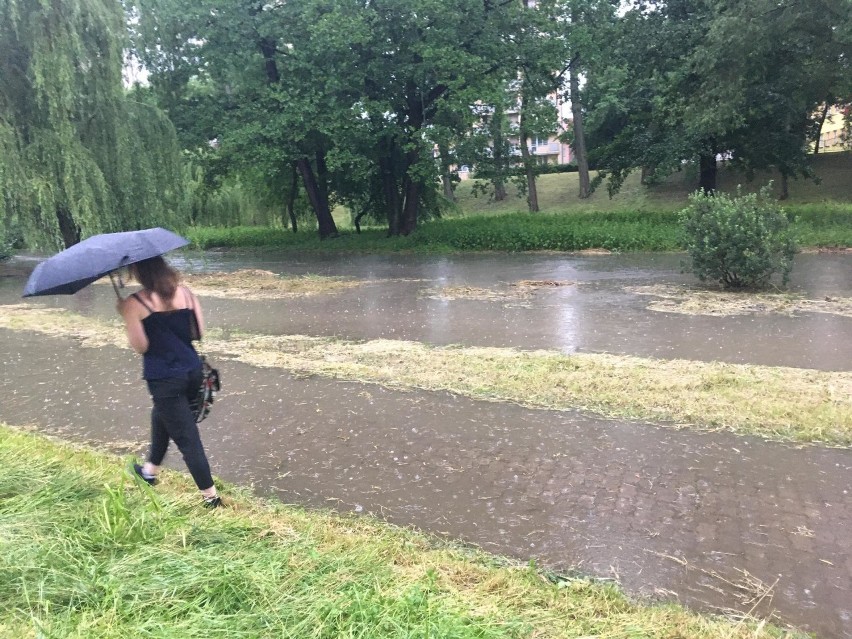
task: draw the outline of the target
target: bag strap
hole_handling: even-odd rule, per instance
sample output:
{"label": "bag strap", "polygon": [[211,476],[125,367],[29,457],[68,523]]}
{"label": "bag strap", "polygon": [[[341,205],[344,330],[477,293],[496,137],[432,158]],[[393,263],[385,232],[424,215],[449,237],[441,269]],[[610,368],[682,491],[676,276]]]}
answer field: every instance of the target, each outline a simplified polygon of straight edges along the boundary
{"label": "bag strap", "polygon": [[186,286],[181,286],[187,307],[193,314],[192,318],[194,326],[194,331],[197,335],[197,341],[201,341],[201,329],[194,303],[194,297],[193,295]]}
{"label": "bag strap", "polygon": [[[194,298],[190,295],[188,289],[184,286],[180,286],[183,293],[184,299],[187,305],[186,309],[187,308],[195,313],[194,302]],[[137,292],[130,295],[141,303],[144,307],[152,313],[155,313],[154,309],[145,302]]]}

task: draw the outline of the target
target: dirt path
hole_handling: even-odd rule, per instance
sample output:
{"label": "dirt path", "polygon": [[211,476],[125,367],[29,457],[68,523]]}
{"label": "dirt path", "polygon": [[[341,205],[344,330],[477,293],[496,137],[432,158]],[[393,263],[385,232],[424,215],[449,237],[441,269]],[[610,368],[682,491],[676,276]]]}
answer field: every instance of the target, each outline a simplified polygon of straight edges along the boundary
{"label": "dirt path", "polygon": [[[294,503],[362,512],[476,543],[493,552],[537,560],[558,569],[572,568],[619,581],[633,594],[680,600],[701,610],[776,613],[781,620],[830,637],[852,637],[852,495],[850,489],[852,451],[788,446],[722,434],[700,434],[632,423],[595,419],[571,412],[530,410],[509,404],[476,401],[439,392],[398,392],[380,386],[294,376],[284,371],[222,361],[226,392],[203,428],[214,469],[223,478]],[[73,340],[0,330],[0,420],[19,425],[33,424],[41,430],[120,452],[142,452],[147,435],[147,398],[138,377],[139,363],[131,352],[110,347],[81,349]],[[181,468],[180,458],[173,452],[169,464]]]}

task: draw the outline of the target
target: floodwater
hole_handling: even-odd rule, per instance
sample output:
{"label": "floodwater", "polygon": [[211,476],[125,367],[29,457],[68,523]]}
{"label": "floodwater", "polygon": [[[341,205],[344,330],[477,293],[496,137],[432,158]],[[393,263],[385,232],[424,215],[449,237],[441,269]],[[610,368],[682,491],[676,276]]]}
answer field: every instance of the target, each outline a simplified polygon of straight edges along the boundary
{"label": "floodwater", "polygon": [[[222,361],[225,391],[202,429],[216,474],[287,502],[366,513],[479,545],[487,550],[552,567],[616,579],[634,595],[681,602],[704,611],[750,611],[830,637],[852,637],[852,450],[799,447],[721,433],[697,433],[639,423],[600,419],[572,411],[533,410],[505,403],[477,401],[440,392],[401,392],[376,385],[292,376],[287,372]],[[627,286],[688,283],[677,255],[533,256],[301,258],[206,253],[183,255],[180,266],[194,271],[257,268],[291,274],[343,275],[370,281],[363,286],[330,295],[274,301],[203,300],[211,325],[265,333],[327,335],[358,339],[384,337],[429,342],[589,351],[845,370],[852,364],[852,318],[814,313],[785,316],[694,317],[649,311],[648,299],[624,291]],[[48,432],[124,452],[145,450],[147,399],[138,377],[140,364],[131,352],[114,348],[84,349],[67,339],[0,331],[0,422],[35,425]],[[798,255],[792,288],[811,297],[852,296],[852,255]],[[576,281],[575,285],[539,292],[523,302],[431,299],[423,294],[439,286],[491,287],[523,279]],[[70,297],[47,298],[43,301],[94,315],[114,315],[111,287],[100,285]],[[17,303],[24,278],[0,278],[0,303]],[[182,468],[176,452],[168,463]]]}

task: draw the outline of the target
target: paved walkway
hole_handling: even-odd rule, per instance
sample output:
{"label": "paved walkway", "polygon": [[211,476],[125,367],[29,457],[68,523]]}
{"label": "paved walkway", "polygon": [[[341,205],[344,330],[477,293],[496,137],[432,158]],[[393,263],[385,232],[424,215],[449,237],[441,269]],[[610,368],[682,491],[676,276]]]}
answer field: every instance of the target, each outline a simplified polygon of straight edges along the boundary
{"label": "paved walkway", "polygon": [[[226,392],[202,428],[216,474],[289,502],[368,513],[475,543],[490,551],[619,580],[632,594],[679,601],[706,611],[733,610],[769,615],[828,637],[852,637],[852,451],[790,446],[724,434],[699,434],[648,425],[597,419],[571,412],[535,411],[504,403],[480,402],[443,393],[399,392],[376,386],[314,378],[297,378],[284,371],[255,368],[235,362],[221,362]],[[0,422],[37,425],[39,429],[121,452],[144,450],[148,399],[139,379],[139,362],[128,350],[79,348],[73,340],[0,330]],[[179,456],[173,453],[169,463],[180,469]]]}

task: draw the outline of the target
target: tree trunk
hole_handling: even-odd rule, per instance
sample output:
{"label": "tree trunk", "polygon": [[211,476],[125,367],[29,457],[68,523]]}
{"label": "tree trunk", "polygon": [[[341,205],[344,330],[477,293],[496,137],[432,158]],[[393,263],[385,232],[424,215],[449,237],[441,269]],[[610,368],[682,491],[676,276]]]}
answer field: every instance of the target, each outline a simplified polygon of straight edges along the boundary
{"label": "tree trunk", "polygon": [[649,182],[650,177],[654,171],[650,166],[644,165],[641,168],[641,172],[640,183],[647,186]]}
{"label": "tree trunk", "polygon": [[493,114],[491,123],[492,145],[492,155],[494,175],[492,179],[492,183],[494,187],[494,201],[502,201],[506,199],[507,193],[505,187],[505,177],[504,173],[505,169],[506,159],[503,153],[505,142],[503,132],[503,122],[504,114],[502,105],[498,101]]}
{"label": "tree trunk", "polygon": [[405,154],[403,189],[403,207],[399,230],[400,234],[407,236],[416,228],[418,221],[421,191],[424,185],[419,177],[411,175],[411,171],[421,158],[420,149],[420,135],[424,123],[423,98],[416,86],[410,84],[407,88],[407,119],[409,126],[404,145],[409,149]]}
{"label": "tree trunk", "polygon": [[276,44],[274,39],[267,37],[259,39],[258,45],[261,51],[264,61],[264,68],[267,80],[271,84],[276,84],[280,81],[280,77],[275,58],[276,50]]}
{"label": "tree trunk", "polygon": [[716,156],[715,152],[705,152],[700,155],[699,162],[700,172],[698,188],[710,194],[716,192],[717,182],[717,169]]}
{"label": "tree trunk", "polygon": [[315,153],[316,175],[318,187],[321,194],[326,203],[328,202],[328,191],[329,176],[326,160],[326,152],[322,149],[318,149]]}
{"label": "tree trunk", "polygon": [[521,150],[526,177],[527,185],[527,195],[528,207],[530,212],[538,212],[539,209],[534,161],[529,150],[528,143],[528,136],[522,125],[520,135]]}
{"label": "tree trunk", "polygon": [[[578,74],[572,66],[569,75],[571,106],[573,120],[574,146],[573,150],[577,161],[579,181],[579,198],[584,199],[588,198],[591,193],[588,160],[584,130],[582,104],[580,100],[579,81]],[[576,57],[572,64],[578,60]]]}
{"label": "tree trunk", "polygon": [[361,233],[360,220],[368,213],[368,209],[366,206],[360,210],[358,214],[354,217],[353,221],[353,225],[355,226],[357,235]]}
{"label": "tree trunk", "polygon": [[383,192],[387,211],[388,231],[388,236],[395,236],[399,234],[401,211],[401,205],[396,176],[394,168],[395,164],[392,154],[389,151],[388,155],[383,155],[379,161]]}
{"label": "tree trunk", "polygon": [[327,198],[323,198],[323,193],[318,184],[312,167],[310,161],[306,158],[302,158],[297,161],[298,168],[303,180],[307,196],[315,212],[317,218],[319,235],[321,239],[338,236],[338,233],[335,223],[330,211]]}
{"label": "tree trunk", "polygon": [[454,202],[455,198],[450,169],[451,160],[448,149],[446,144],[439,144],[438,147],[441,166],[441,175],[444,197],[449,201]]}
{"label": "tree trunk", "polygon": [[291,163],[291,182],[287,205],[287,214],[288,214],[293,233],[297,233],[297,221],[294,208],[298,187],[298,169],[296,163]]}
{"label": "tree trunk", "polygon": [[80,242],[81,236],[81,230],[69,212],[65,208],[59,207],[56,211],[57,220],[65,248],[68,248]]}
{"label": "tree trunk", "polygon": [[420,202],[421,183],[415,179],[407,179],[405,189],[405,197],[400,226],[399,233],[405,237],[415,230],[418,218]]}
{"label": "tree trunk", "polygon": [[779,196],[779,200],[783,201],[789,199],[789,177],[786,172],[782,172],[781,177],[781,192]]}

